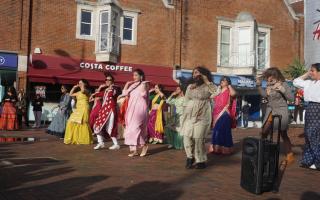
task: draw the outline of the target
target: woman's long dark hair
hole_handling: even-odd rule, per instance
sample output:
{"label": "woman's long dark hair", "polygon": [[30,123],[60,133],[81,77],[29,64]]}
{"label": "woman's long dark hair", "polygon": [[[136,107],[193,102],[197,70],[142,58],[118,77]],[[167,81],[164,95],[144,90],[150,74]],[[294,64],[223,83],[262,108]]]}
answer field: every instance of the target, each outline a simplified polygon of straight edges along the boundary
{"label": "woman's long dark hair", "polygon": [[143,70],[139,69],[136,69],[132,72],[136,72],[138,74],[142,77],[141,80],[143,81],[147,80],[145,78],[145,74]]}
{"label": "woman's long dark hair", "polygon": [[279,69],[275,67],[271,67],[273,68],[269,68],[263,73],[263,77],[266,81],[269,77],[272,77],[276,79],[277,81],[281,81],[283,82],[285,81],[285,77],[284,77]]}
{"label": "woman's long dark hair", "polygon": [[198,81],[194,78],[193,77],[194,71],[197,70],[202,74],[206,76],[211,83],[212,81],[212,77],[211,73],[206,67],[202,66],[197,66],[199,67],[194,68],[192,72],[192,77],[188,80],[186,85],[182,85],[183,88],[188,88],[186,87],[190,84],[194,84],[194,83],[198,85],[202,85],[204,82],[201,77],[199,81]]}
{"label": "woman's long dark hair", "polygon": [[315,63],[310,66],[313,68],[318,72],[320,72],[320,63]]}
{"label": "woman's long dark hair", "polygon": [[86,79],[82,79],[79,81],[83,82],[84,86],[84,95],[85,93],[88,97],[90,95],[91,91],[90,92],[90,87],[89,83]]}
{"label": "woman's long dark hair", "polygon": [[15,88],[12,86],[10,86],[7,91],[7,94],[9,92],[15,97],[17,97],[17,94]]}
{"label": "woman's long dark hair", "polygon": [[230,84],[232,83],[230,78],[226,76],[222,76],[220,80],[220,84],[222,80],[223,81],[224,80],[228,82],[228,85],[232,85]]}

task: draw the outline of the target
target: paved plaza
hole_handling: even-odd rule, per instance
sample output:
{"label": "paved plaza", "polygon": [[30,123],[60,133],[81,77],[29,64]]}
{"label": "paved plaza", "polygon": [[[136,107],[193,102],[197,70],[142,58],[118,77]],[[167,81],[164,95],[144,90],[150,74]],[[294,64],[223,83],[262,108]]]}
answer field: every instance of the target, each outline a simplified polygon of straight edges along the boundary
{"label": "paved plaza", "polygon": [[[284,174],[279,193],[267,193],[257,196],[244,191],[240,186],[241,154],[241,142],[244,137],[258,135],[260,129],[239,129],[234,131],[235,153],[230,156],[209,155],[208,169],[202,170],[188,170],[184,169],[185,159],[184,151],[167,149],[166,145],[151,145],[148,157],[127,158],[128,148],[124,146],[118,151],[112,151],[105,149],[98,151],[93,151],[93,145],[86,146],[64,145],[63,141],[45,133],[44,130],[28,130],[17,132],[0,132],[1,136],[24,136],[35,137],[39,141],[31,142],[0,143],[0,199],[32,200],[37,199],[104,199],[108,200],[119,199],[129,200],[160,199],[166,200],[183,199],[192,200],[205,199],[212,200],[216,199],[245,200],[254,199],[283,200],[313,200],[320,199],[320,172],[299,168],[297,162],[287,168]],[[297,160],[301,156],[303,141],[303,128],[291,128],[289,134],[292,139],[294,152],[298,155]]]}

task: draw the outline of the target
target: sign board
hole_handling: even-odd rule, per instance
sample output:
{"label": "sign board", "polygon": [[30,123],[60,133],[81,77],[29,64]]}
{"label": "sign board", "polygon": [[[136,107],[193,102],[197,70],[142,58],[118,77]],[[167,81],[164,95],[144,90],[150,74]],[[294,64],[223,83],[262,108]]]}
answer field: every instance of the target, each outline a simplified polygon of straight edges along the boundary
{"label": "sign board", "polygon": [[314,63],[320,63],[320,1],[318,0],[306,0],[304,1],[305,11],[305,51],[304,49],[305,55],[305,61],[307,66],[309,66]]}
{"label": "sign board", "polygon": [[7,53],[0,53],[0,68],[12,69],[16,70],[18,65],[18,59],[17,54]]}
{"label": "sign board", "polygon": [[45,99],[46,97],[46,86],[35,86],[34,89],[35,87],[35,91],[36,95],[40,95],[40,97]]}

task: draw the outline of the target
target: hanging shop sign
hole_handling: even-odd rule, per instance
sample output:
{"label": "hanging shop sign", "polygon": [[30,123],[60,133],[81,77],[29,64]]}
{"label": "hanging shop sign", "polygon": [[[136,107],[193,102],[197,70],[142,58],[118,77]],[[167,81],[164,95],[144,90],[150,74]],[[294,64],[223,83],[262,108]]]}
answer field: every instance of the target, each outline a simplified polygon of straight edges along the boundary
{"label": "hanging shop sign", "polygon": [[99,63],[81,62],[80,64],[80,68],[85,69],[95,70],[108,71],[118,71],[127,72],[131,72],[133,71],[133,67],[132,66],[116,65],[105,64]]}
{"label": "hanging shop sign", "polygon": [[7,53],[0,53],[0,68],[12,69],[16,70],[17,68],[18,63],[18,59],[17,54]]}
{"label": "hanging shop sign", "polygon": [[41,98],[46,98],[46,86],[35,86],[34,89],[35,87],[35,91],[36,95],[40,95]]}

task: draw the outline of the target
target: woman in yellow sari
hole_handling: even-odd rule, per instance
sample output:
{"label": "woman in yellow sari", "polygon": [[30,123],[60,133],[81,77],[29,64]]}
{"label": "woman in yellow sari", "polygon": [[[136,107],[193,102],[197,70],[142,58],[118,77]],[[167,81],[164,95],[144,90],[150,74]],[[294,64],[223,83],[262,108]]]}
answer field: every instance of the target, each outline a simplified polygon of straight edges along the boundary
{"label": "woman in yellow sari", "polygon": [[149,98],[151,101],[151,109],[149,115],[149,119],[147,128],[148,132],[149,142],[155,144],[159,143],[163,143],[164,130],[163,113],[163,106],[165,102],[165,96],[162,91],[163,91],[163,87],[161,85],[157,84],[154,88],[149,91],[150,95]]}
{"label": "woman in yellow sari", "polygon": [[[89,124],[89,117],[90,111],[89,100],[88,81],[83,79],[81,80],[80,80],[78,84],[74,86],[70,92],[70,96],[76,98],[76,108],[71,115],[67,123],[64,141],[65,144],[93,144],[92,131]],[[81,90],[79,92],[75,92],[76,88]]]}

